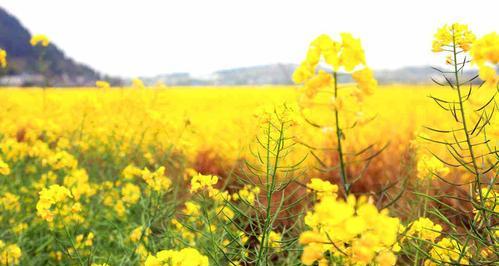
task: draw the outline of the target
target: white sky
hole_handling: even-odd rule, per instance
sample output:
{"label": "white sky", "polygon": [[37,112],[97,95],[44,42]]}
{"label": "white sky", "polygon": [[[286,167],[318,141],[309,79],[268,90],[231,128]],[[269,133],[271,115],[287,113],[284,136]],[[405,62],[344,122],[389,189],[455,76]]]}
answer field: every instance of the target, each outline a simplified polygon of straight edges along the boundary
{"label": "white sky", "polygon": [[440,25],[457,21],[470,24],[471,29],[479,35],[499,29],[499,0],[435,0],[431,1],[375,0],[360,1],[352,0],[305,0],[301,1],[253,0],[176,0],[0,0],[0,5],[16,16],[33,33],[44,33],[71,57],[104,73],[123,76],[150,76],[163,73],[180,72],[190,72],[196,74],[206,74],[219,69],[273,63],[299,63],[303,58],[309,43],[313,38],[322,33],[334,34],[345,31],[351,32],[362,39],[369,65],[377,69],[428,64],[432,63],[431,42],[433,34]]}

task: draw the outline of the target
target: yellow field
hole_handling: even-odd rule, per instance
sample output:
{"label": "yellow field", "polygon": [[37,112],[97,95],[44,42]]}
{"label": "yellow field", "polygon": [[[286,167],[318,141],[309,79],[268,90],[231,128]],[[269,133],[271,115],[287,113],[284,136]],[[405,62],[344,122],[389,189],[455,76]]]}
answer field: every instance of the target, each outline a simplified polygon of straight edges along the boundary
{"label": "yellow field", "polygon": [[[310,226],[323,215],[327,217],[338,208],[358,208],[360,218],[362,208],[374,208],[364,219],[375,221],[369,231],[376,232],[380,245],[393,245],[400,220],[377,211],[371,203],[360,197],[357,204],[331,201],[336,195],[340,181],[333,123],[333,110],[323,107],[303,109],[298,106],[300,94],[292,87],[216,87],[210,88],[153,88],[137,89],[125,88],[21,89],[13,88],[0,91],[0,150],[2,155],[0,201],[6,244],[0,242],[4,264],[10,260],[40,264],[68,264],[108,263],[112,265],[153,264],[159,246],[187,247],[169,255],[171,259],[187,256],[200,265],[207,265],[208,261],[245,261],[259,256],[262,246],[254,244],[255,239],[268,242],[268,254],[278,254],[285,249],[287,255],[275,257],[273,264],[282,265],[307,260],[308,253],[301,254],[301,247],[295,240],[311,234],[301,222],[290,217],[306,215],[305,223]],[[454,128],[453,121],[427,96],[432,95],[452,97],[453,91],[432,86],[382,86],[361,105],[343,106],[340,126],[345,129],[344,150],[348,175],[354,177],[363,174],[362,178],[353,184],[352,191],[359,195],[366,193],[379,199],[377,206],[385,205],[401,191],[407,190],[392,213],[407,221],[423,215],[420,203],[408,189],[419,189],[420,159],[431,151],[447,159],[451,158],[443,147],[419,140],[417,136],[430,136],[424,125],[440,128]],[[249,177],[244,161],[258,165],[260,160],[252,153],[266,137],[262,131],[277,115],[285,116],[290,125],[284,133],[295,146],[281,164],[289,165],[306,158],[293,172],[305,171],[297,176],[296,183],[286,184],[286,171],[276,168],[278,180],[264,180],[269,176],[269,168]],[[265,220],[261,211],[267,202],[285,203],[286,210],[267,209],[279,214],[266,236],[250,225]],[[434,179],[431,194],[466,195],[466,192]],[[330,195],[315,205],[316,212],[306,212],[311,204],[303,202],[304,184],[310,181],[307,191],[319,198]],[[460,182],[469,178],[464,171],[453,170],[446,176],[447,182]],[[372,159],[364,170],[365,162],[355,162],[360,158],[368,158],[386,145],[386,149]],[[498,129],[495,121],[489,129],[489,138],[497,141]],[[436,167],[428,163],[424,171],[440,171],[443,166],[437,162]],[[470,208],[450,200],[445,202],[466,211]],[[390,250],[384,265],[393,265],[393,255]],[[372,148],[358,156],[352,156],[372,144]],[[304,118],[321,125],[318,129],[306,122]],[[403,254],[414,254],[412,247],[406,247]],[[348,93],[351,88],[347,86],[342,93]],[[396,184],[380,194],[390,184]],[[271,153],[268,158],[278,158]]]}
{"label": "yellow field", "polygon": [[[289,107],[297,125],[288,132],[300,143],[319,148],[334,147],[334,133],[331,127],[333,119],[331,110],[325,109],[313,109],[306,117],[319,117],[319,122],[325,126],[321,129],[314,128],[304,121],[297,105],[298,92],[292,87],[222,87],[218,88],[179,88],[134,90],[122,89],[100,90],[89,88],[40,90],[36,89],[11,89],[0,91],[0,105],[3,115],[0,120],[4,142],[10,138],[37,139],[42,133],[48,142],[57,143],[84,151],[90,149],[98,153],[111,152],[126,163],[129,158],[141,158],[138,153],[143,154],[150,165],[158,164],[164,153],[173,151],[178,155],[186,156],[188,165],[201,172],[225,175],[239,159],[250,159],[248,148],[256,141],[255,137],[260,126],[259,120],[262,113],[284,105]],[[378,158],[374,159],[367,175],[374,181],[395,177],[402,172],[400,158],[405,158],[414,141],[420,133],[426,134],[422,126],[447,127],[449,117],[428,96],[450,96],[452,91],[432,86],[392,86],[379,87],[375,95],[368,98],[361,108],[363,117],[357,110],[347,114],[343,121],[344,126],[351,125],[357,120],[369,120],[366,124],[346,131],[346,151],[357,152],[371,144],[379,148],[387,144],[387,148]],[[332,165],[337,164],[330,153],[315,149],[315,153]],[[292,156],[300,158],[310,153],[310,149],[302,145]],[[306,161],[308,165],[318,164],[316,160],[310,155]]]}

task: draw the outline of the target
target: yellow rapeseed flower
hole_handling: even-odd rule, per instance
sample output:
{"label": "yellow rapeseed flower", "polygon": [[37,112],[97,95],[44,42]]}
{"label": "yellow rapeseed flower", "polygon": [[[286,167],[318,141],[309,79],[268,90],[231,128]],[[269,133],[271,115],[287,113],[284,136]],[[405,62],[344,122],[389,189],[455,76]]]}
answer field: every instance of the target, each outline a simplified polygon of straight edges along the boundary
{"label": "yellow rapeseed flower", "polygon": [[44,47],[46,47],[48,46],[50,42],[47,36],[42,34],[37,34],[39,35],[33,35],[30,41],[31,46],[36,46],[40,44]]}
{"label": "yellow rapeseed flower", "polygon": [[324,253],[329,250],[334,257],[341,257],[350,264],[355,265],[357,264],[366,265],[375,261],[390,261],[394,264],[396,260],[386,259],[395,256],[392,252],[397,241],[398,229],[400,222],[398,218],[389,217],[386,210],[379,211],[374,205],[365,198],[362,197],[357,200],[354,196],[350,196],[347,201],[343,201],[331,196],[325,196],[319,202],[315,204],[313,211],[307,212],[305,219],[305,223],[311,230],[303,232],[300,236],[299,242],[304,246],[304,250],[301,260],[306,265],[311,265],[316,261],[325,260]]}
{"label": "yellow rapeseed flower", "polygon": [[499,64],[499,36],[496,32],[492,32],[483,36],[475,41],[472,45],[470,53],[472,57],[473,63],[477,65],[479,69],[479,73],[480,79],[484,80],[488,85],[495,86],[499,81],[499,76],[496,72],[497,65]]}
{"label": "yellow rapeseed flower", "polygon": [[441,52],[446,47],[450,47],[455,46],[460,48],[465,52],[470,50],[472,44],[476,38],[473,32],[470,31],[467,25],[455,23],[451,25],[445,25],[437,30],[437,32],[434,36],[432,47],[433,52]]}
{"label": "yellow rapeseed flower", "polygon": [[9,165],[6,163],[1,159],[0,160],[0,175],[5,175],[3,176],[9,175],[11,171]]}
{"label": "yellow rapeseed flower", "polygon": [[11,244],[7,245],[1,240],[0,241],[0,264],[3,265],[18,265],[22,254],[20,247],[15,244]]}
{"label": "yellow rapeseed flower", "polygon": [[134,204],[137,203],[141,196],[141,192],[140,187],[131,183],[128,183],[123,186],[121,193],[123,202],[130,204]]}
{"label": "yellow rapeseed flower", "polygon": [[4,49],[0,49],[0,65],[2,68],[6,68],[7,66],[7,53]]}
{"label": "yellow rapeseed flower", "polygon": [[144,266],[167,266],[171,265],[182,266],[208,266],[209,262],[208,258],[200,253],[196,249],[192,248],[185,248],[178,251],[176,250],[164,250],[160,251],[154,255],[149,255],[146,260]]}
{"label": "yellow rapeseed flower", "polygon": [[161,166],[157,170],[153,172],[149,171],[149,169],[145,168],[142,171],[142,178],[152,190],[159,192],[163,192],[167,191],[170,187],[172,182],[169,178],[165,176],[165,167]]}
{"label": "yellow rapeseed flower", "polygon": [[336,198],[338,190],[338,186],[329,182],[330,181],[325,181],[319,178],[312,178],[308,184],[307,182],[307,191],[312,192],[316,194],[318,199],[320,199],[327,196]]}
{"label": "yellow rapeseed flower", "polygon": [[443,164],[443,162],[434,156],[432,156],[422,155],[419,159],[417,163],[417,177],[420,179],[424,179],[429,178],[431,179],[436,175],[443,177],[449,173],[450,169]]}

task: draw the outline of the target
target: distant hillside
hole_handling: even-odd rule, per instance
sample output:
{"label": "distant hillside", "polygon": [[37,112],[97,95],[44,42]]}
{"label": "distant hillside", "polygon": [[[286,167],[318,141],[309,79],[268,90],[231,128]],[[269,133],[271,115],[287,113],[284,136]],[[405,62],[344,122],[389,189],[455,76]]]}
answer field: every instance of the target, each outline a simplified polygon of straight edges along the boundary
{"label": "distant hillside", "polygon": [[[9,77],[4,77],[1,83],[10,83],[16,85],[31,85],[43,82],[42,78],[37,67],[37,62],[39,57],[38,50],[34,49],[30,44],[31,35],[16,18],[0,7],[0,47],[7,51],[9,64],[8,73]],[[45,57],[48,67],[48,75],[50,84],[58,86],[79,85],[88,85],[92,84],[99,78],[99,74],[87,66],[80,64],[69,58],[54,44],[50,44],[47,48]]]}
{"label": "distant hillside", "polygon": [[[183,73],[165,74],[150,78],[143,78],[147,83],[152,85],[159,81],[163,82],[169,85],[181,86],[188,85],[194,86],[199,85],[287,85],[292,84],[291,76],[297,65],[293,64],[272,64],[270,65],[264,65],[249,67],[229,69],[217,71],[205,77],[196,77],[192,76],[188,73]],[[429,66],[419,66],[415,67],[408,67],[392,70],[375,70],[375,76],[380,84],[428,84],[432,83],[432,77],[439,81],[445,82],[441,77],[438,72]],[[350,75],[339,75],[339,83],[345,83],[352,82]],[[469,71],[464,73],[467,78],[476,75],[476,71]]]}

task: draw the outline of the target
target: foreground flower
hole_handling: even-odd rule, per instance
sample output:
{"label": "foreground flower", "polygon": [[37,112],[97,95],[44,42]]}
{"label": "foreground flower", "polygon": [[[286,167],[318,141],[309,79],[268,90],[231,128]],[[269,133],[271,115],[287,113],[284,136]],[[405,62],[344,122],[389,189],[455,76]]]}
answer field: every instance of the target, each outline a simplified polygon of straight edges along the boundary
{"label": "foreground flower", "polygon": [[[305,59],[294,72],[292,78],[293,82],[297,84],[303,84],[302,92],[309,98],[313,98],[320,91],[334,91],[336,86],[335,82],[335,73],[342,71],[353,74],[351,75],[357,83],[358,88],[354,93],[358,100],[362,99],[364,95],[371,95],[378,84],[374,77],[372,70],[367,67],[363,48],[359,39],[354,37],[349,33],[340,33],[341,40],[334,40],[329,36],[324,34],[317,37],[310,45]],[[321,69],[316,74],[316,70],[321,60],[331,67],[333,71],[333,75]],[[341,102],[341,99],[334,98],[333,108],[337,110],[340,108],[336,103]]]}
{"label": "foreground flower", "polygon": [[489,85],[494,86],[499,82],[499,76],[496,71],[497,66],[499,63],[499,34],[492,32],[476,40],[473,44],[470,52],[474,63],[478,66],[479,70],[479,77]]}
{"label": "foreground flower", "polygon": [[179,266],[208,266],[209,262],[208,257],[204,256],[195,249],[193,248],[184,248],[179,251],[173,250],[163,250],[158,252],[155,256],[151,255],[148,256],[145,262],[145,266],[168,266],[172,265]]}
{"label": "foreground flower", "polygon": [[33,35],[30,41],[31,46],[36,46],[40,44],[44,47],[46,47],[48,46],[50,42],[47,36],[42,34],[37,34],[39,35]]}
{"label": "foreground flower", "polygon": [[354,196],[350,196],[346,202],[327,195],[321,199],[314,207],[313,211],[307,212],[304,223],[312,229],[301,233],[299,240],[300,244],[305,245],[301,260],[304,265],[311,265],[315,262],[326,263],[329,256],[342,259],[349,265],[365,265],[375,262],[382,266],[395,265],[396,257],[393,253],[396,247],[398,230],[400,222],[398,218],[389,217],[387,210],[378,211],[374,205],[362,197],[357,200]]}
{"label": "foreground flower", "polygon": [[435,35],[433,40],[432,47],[433,52],[440,52],[449,47],[456,45],[456,48],[460,48],[465,52],[470,50],[471,44],[475,41],[476,37],[469,29],[467,25],[455,23],[451,25],[445,25],[439,29]]}

